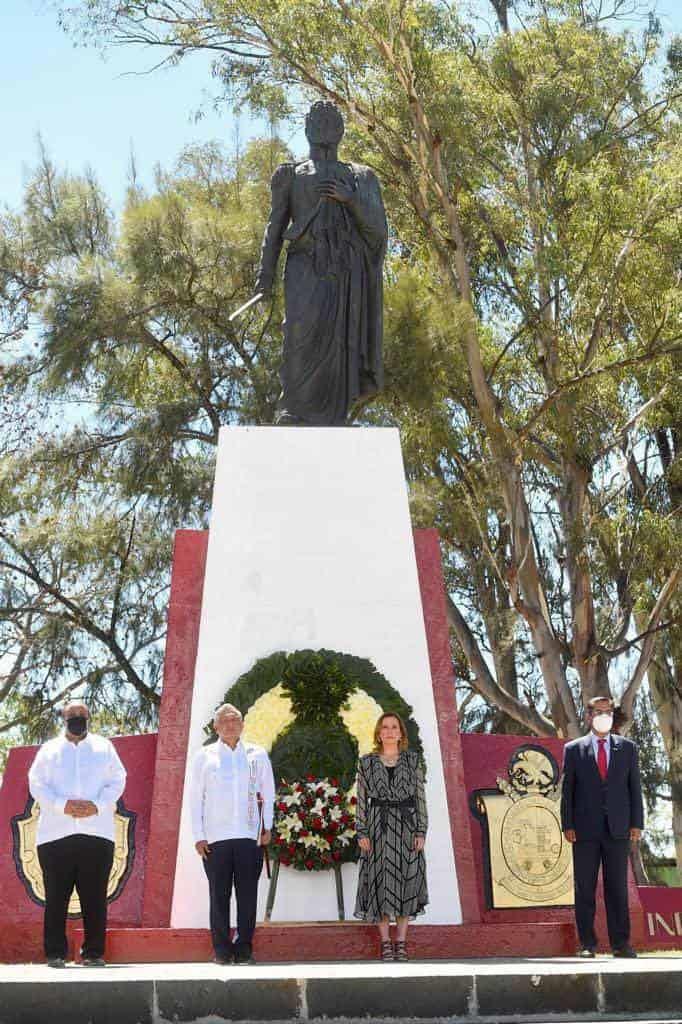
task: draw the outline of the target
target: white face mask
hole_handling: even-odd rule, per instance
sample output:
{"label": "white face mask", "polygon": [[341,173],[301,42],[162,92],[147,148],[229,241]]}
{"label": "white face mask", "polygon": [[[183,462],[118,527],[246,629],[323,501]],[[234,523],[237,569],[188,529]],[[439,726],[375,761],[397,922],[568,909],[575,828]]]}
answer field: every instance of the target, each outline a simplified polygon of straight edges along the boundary
{"label": "white face mask", "polygon": [[611,731],[613,720],[613,714],[604,712],[594,716],[592,720],[592,725],[594,730],[600,733],[607,733]]}

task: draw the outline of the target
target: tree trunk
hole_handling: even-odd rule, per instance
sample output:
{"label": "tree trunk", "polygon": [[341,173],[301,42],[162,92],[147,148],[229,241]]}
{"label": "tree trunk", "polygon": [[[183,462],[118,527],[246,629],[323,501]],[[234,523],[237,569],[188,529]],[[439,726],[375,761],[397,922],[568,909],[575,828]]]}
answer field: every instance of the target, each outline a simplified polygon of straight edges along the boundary
{"label": "tree trunk", "polygon": [[682,885],[682,770],[678,764],[675,774],[671,779],[672,811],[672,826],[675,849],[677,880],[677,885]]}
{"label": "tree trunk", "polygon": [[665,644],[662,640],[658,645],[657,656],[650,663],[647,674],[658,722],[669,763],[669,777],[672,801],[672,824],[676,855],[678,880],[682,885],[682,698],[678,680],[681,674],[679,666],[673,667],[665,657]]}

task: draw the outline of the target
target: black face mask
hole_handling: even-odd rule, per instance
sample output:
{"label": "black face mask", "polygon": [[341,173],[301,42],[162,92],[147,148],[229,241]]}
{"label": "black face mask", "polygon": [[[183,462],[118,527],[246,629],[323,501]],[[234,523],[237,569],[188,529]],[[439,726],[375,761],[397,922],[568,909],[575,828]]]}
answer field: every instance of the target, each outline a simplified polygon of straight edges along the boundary
{"label": "black face mask", "polygon": [[87,730],[87,720],[85,716],[81,715],[69,716],[66,720],[67,729],[72,736],[81,736],[85,734]]}

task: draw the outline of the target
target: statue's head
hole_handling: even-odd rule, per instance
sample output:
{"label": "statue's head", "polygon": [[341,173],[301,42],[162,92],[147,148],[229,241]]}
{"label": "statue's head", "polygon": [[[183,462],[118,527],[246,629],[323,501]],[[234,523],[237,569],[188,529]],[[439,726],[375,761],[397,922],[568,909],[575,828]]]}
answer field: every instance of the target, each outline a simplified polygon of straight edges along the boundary
{"label": "statue's head", "polygon": [[334,103],[326,101],[317,101],[311,107],[306,117],[305,124],[305,131],[309,144],[317,146],[337,146],[344,134],[344,122],[341,113]]}

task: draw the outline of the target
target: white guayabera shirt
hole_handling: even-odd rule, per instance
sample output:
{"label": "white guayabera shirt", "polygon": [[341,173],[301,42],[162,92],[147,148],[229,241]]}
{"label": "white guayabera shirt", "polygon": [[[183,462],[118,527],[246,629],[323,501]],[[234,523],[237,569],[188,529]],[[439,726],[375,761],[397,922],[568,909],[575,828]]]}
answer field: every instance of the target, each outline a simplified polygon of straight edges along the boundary
{"label": "white guayabera shirt", "polygon": [[[114,841],[114,817],[117,801],[125,789],[126,772],[112,743],[104,737],[90,734],[76,744],[61,736],[46,742],[37,753],[29,773],[29,791],[40,807],[37,837],[37,845],[78,834],[94,836]],[[74,818],[64,813],[65,803],[71,799],[90,800],[97,806],[98,814],[85,818]]]}
{"label": "white guayabera shirt", "polygon": [[263,828],[268,831],[272,826],[275,791],[273,774],[267,751],[255,744],[239,741],[234,749],[219,740],[198,750],[193,761],[190,794],[192,829],[195,843],[202,840],[213,842],[242,838],[258,839],[260,824],[258,796],[263,800]]}

